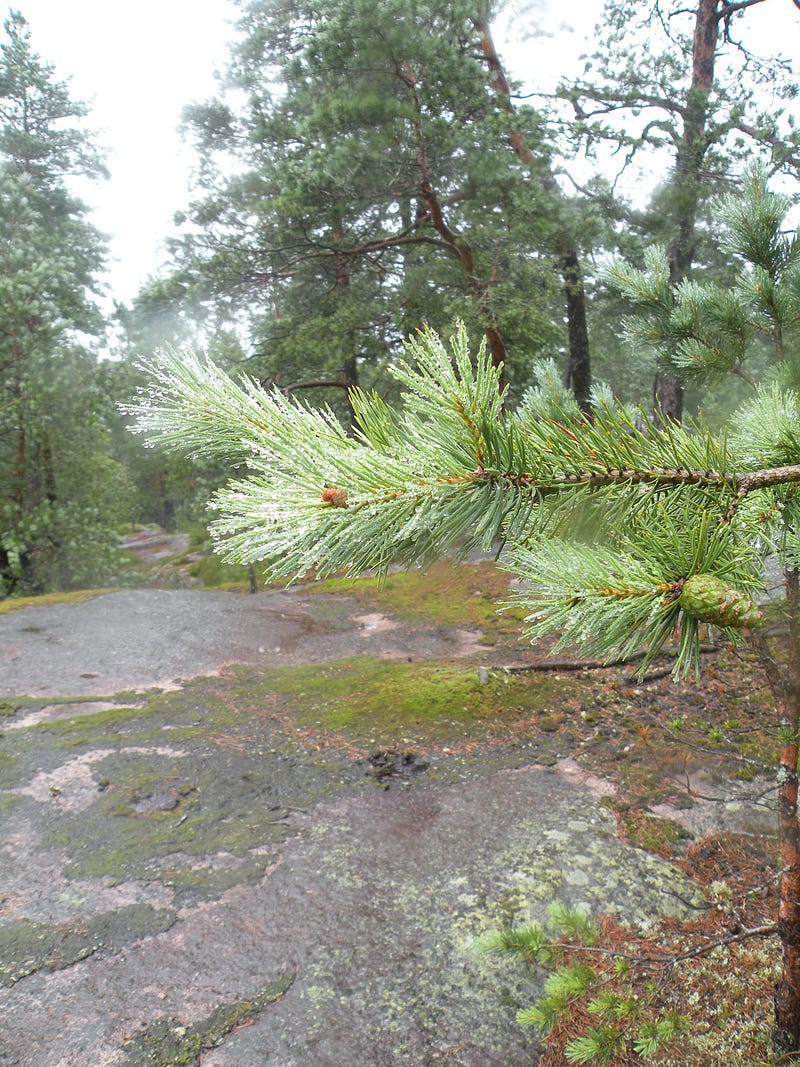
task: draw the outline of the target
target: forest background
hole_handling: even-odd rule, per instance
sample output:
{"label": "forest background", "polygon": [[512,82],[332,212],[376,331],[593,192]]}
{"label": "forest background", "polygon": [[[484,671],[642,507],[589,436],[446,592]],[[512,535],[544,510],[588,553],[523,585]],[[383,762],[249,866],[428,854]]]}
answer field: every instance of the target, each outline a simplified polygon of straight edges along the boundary
{"label": "forest background", "polygon": [[[714,206],[755,158],[794,195],[799,159],[794,114],[797,83],[789,60],[752,51],[753,27],[779,0],[643,4],[626,0],[605,5],[585,71],[547,96],[510,79],[491,33],[503,6],[399,1],[309,4],[242,0],[228,68],[215,99],[186,105],[183,134],[196,160],[193,192],[164,237],[169,263],[127,304],[104,310],[101,289],[109,250],[78,191],[108,172],[90,133],[91,116],[38,51],[23,16],[9,12],[0,62],[0,510],[0,596],[118,582],[120,527],[149,522],[182,529],[205,523],[204,501],[232,472],[224,463],[192,464],[143,448],[117,410],[142,384],[135,360],[161,346],[192,343],[222,364],[352,420],[347,389],[357,384],[395,400],[388,368],[408,335],[424,323],[446,334],[457,318],[487,339],[496,365],[502,362],[512,408],[535,386],[560,380],[586,408],[593,381],[605,380],[620,398],[678,419],[700,408],[719,425],[753,386],[740,375],[698,379],[640,338],[632,349],[621,326],[632,305],[603,279],[616,256],[640,267],[656,246],[667,250],[670,284],[731,280],[739,264],[716,240]],[[536,32],[534,12],[516,12],[521,32]],[[633,171],[639,176],[635,202],[624,195]]]}

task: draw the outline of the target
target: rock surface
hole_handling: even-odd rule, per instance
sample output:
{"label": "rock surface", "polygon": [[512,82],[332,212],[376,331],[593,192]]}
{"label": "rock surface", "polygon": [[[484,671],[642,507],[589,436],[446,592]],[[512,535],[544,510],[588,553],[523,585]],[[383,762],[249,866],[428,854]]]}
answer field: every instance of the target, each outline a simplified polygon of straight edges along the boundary
{"label": "rock surface", "polygon": [[641,923],[658,914],[688,915],[703,904],[700,892],[670,864],[618,841],[613,818],[567,762],[545,768],[483,759],[448,775],[446,763],[378,778],[348,750],[316,748],[288,732],[271,710],[247,700],[241,674],[225,664],[308,663],[353,654],[418,657],[467,650],[467,636],[368,620],[353,603],[296,593],[236,594],[155,590],[112,593],[81,604],[32,607],[0,617],[0,693],[17,712],[0,720],[0,805],[4,814],[0,862],[0,1063],[5,1067],[168,1067],[177,1063],[217,1067],[331,1067],[457,1064],[463,1067],[522,1067],[536,1062],[535,1040],[516,1025],[515,1013],[535,997],[536,981],[522,965],[489,959],[476,951],[476,939],[505,922],[542,918],[555,900]]}

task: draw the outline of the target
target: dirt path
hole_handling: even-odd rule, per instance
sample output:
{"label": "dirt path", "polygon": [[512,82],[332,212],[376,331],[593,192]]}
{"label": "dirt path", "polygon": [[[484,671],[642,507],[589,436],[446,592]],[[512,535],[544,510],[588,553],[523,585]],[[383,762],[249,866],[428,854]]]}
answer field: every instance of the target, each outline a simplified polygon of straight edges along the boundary
{"label": "dirt path", "polygon": [[689,914],[703,902],[697,888],[665,861],[622,844],[594,783],[564,759],[544,768],[513,747],[456,761],[443,754],[427,763],[399,760],[387,778],[347,747],[323,747],[288,729],[268,700],[252,698],[245,672],[225,666],[312,663],[354,655],[412,659],[474,652],[476,635],[439,627],[408,627],[348,599],[296,592],[247,595],[148,590],[106,594],[81,604],[32,607],[0,617],[0,693],[7,704],[0,739],[0,803],[4,815],[0,862],[0,1063],[5,1067],[166,1067],[382,1067],[456,1064],[465,1067],[514,1067],[536,1063],[535,1047],[514,1017],[535,993],[528,970],[482,957],[475,939],[504,922],[543,918],[553,900],[642,921],[656,914]]}

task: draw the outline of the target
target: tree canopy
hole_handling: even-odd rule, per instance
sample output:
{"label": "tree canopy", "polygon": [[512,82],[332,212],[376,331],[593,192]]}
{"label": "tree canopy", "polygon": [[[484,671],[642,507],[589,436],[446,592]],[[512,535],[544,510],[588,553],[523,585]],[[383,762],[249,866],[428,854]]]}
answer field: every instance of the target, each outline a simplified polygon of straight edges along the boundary
{"label": "tree canopy", "polygon": [[103,446],[106,431],[93,381],[93,359],[87,347],[90,339],[99,335],[105,326],[95,301],[105,257],[104,240],[88,219],[88,209],[72,191],[71,180],[77,175],[101,177],[106,171],[80,122],[86,113],[33,51],[26,22],[20,14],[12,13],[4,24],[7,39],[0,47],[0,482],[0,591],[41,589],[53,584],[92,581],[99,577],[114,545],[107,531],[118,474]]}
{"label": "tree canopy", "polygon": [[183,218],[184,234],[172,243],[174,257],[187,290],[214,312],[245,316],[250,327],[258,376],[290,386],[307,379],[335,379],[353,385],[362,369],[370,368],[370,381],[379,381],[389,355],[418,321],[443,327],[458,316],[486,335],[494,358],[511,381],[524,385],[528,358],[562,338],[550,252],[554,196],[511,145],[512,136],[522,137],[546,169],[549,155],[539,116],[528,107],[509,109],[484,55],[472,5],[398,1],[382,5],[377,33],[374,5],[355,0],[346,3],[288,5],[270,0],[242,2],[242,39],[234,49],[228,81],[232,103],[223,98],[187,109],[187,124],[205,161],[198,196]]}
{"label": "tree canopy", "polygon": [[[608,159],[609,150],[618,162],[612,165],[615,185],[630,167],[653,168],[652,158],[666,160],[669,175],[652,190],[653,210],[644,216],[645,234],[667,247],[670,284],[675,285],[691,276],[693,264],[715,257],[716,238],[708,224],[708,206],[729,184],[744,161],[760,158],[774,171],[797,175],[800,145],[792,111],[787,107],[798,91],[790,62],[777,56],[760,56],[748,43],[753,22],[759,20],[761,0],[743,0],[735,5],[722,0],[695,0],[690,6],[665,0],[646,6],[631,0],[616,0],[604,6],[598,29],[598,47],[587,59],[582,77],[562,82],[558,94],[567,106],[565,129],[567,141],[581,154]],[[680,419],[683,409],[683,383],[665,363],[655,369],[654,401],[667,416]]]}

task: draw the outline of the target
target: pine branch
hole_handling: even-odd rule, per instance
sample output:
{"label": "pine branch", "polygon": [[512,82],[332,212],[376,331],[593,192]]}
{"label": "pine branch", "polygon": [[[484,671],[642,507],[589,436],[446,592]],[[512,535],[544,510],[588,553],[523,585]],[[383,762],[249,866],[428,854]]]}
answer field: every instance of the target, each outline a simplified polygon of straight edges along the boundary
{"label": "pine branch", "polygon": [[[743,418],[734,449],[703,426],[649,425],[605,395],[598,395],[593,417],[550,403],[551,416],[538,416],[534,404],[515,417],[503,411],[499,372],[483,344],[473,363],[463,327],[446,345],[428,330],[418,335],[392,371],[404,390],[402,408],[395,413],[374,395],[351,393],[360,431],[350,437],[328,410],[313,410],[275,390],[267,394],[246,378],[237,386],[217,368],[188,353],[165,353],[150,367],[153,383],[130,409],[151,440],[195,454],[224,454],[243,461],[251,472],[217,493],[210,504],[217,516],[210,529],[223,556],[242,563],[264,562],[272,577],[298,577],[310,572],[351,574],[427,562],[444,553],[491,549],[501,538],[510,544],[506,565],[527,583],[518,599],[527,606],[531,639],[559,632],[558,648],[576,644],[607,662],[628,658],[644,647],[641,674],[678,630],[677,674],[698,669],[698,619],[714,622],[735,642],[740,628],[759,621],[749,597],[760,583],[761,557],[757,542],[771,537],[758,509],[744,506],[753,493],[788,492],[800,479],[797,397],[762,392]],[[607,545],[572,543],[580,515],[610,533]],[[765,439],[778,464],[763,466]]]}

